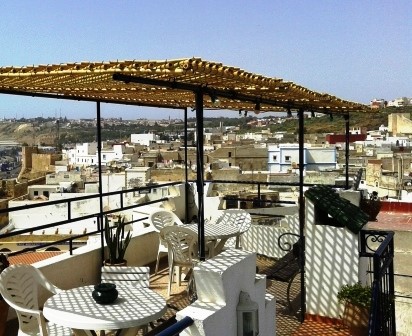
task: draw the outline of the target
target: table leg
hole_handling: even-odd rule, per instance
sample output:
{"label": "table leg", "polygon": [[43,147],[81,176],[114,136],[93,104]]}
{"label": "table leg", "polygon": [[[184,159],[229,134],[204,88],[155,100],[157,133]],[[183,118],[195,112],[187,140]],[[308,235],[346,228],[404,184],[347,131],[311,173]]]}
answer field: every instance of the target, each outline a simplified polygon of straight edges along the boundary
{"label": "table leg", "polygon": [[221,252],[222,251],[225,244],[228,239],[229,238],[223,238],[225,239],[220,239],[214,247],[214,256],[215,256]]}
{"label": "table leg", "polygon": [[212,258],[216,255],[215,248],[216,250],[217,241],[216,239],[211,239],[206,241],[206,245],[208,249],[208,258]]}

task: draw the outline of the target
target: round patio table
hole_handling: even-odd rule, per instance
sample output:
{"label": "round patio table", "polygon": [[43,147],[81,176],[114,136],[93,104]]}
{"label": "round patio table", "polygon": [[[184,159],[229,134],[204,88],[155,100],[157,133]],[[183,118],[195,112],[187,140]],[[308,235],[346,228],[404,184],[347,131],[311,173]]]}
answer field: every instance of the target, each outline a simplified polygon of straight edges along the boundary
{"label": "round patio table", "polygon": [[116,288],[119,294],[115,302],[111,304],[98,304],[92,297],[92,292],[95,286],[85,286],[62,291],[48,299],[45,304],[43,309],[43,313],[46,319],[56,324],[71,328],[76,336],[86,336],[93,335],[92,330],[115,330],[120,329],[120,335],[136,335],[138,328],[146,324],[163,316],[167,309],[165,299],[159,294],[146,287],[135,287],[118,285]]}
{"label": "round patio table", "polygon": [[[232,237],[236,237],[240,232],[238,227],[230,225],[220,225],[216,223],[205,221],[204,229],[205,233],[204,238],[208,242],[209,252],[209,257],[213,257],[221,252],[227,240]],[[198,234],[198,224],[185,224],[184,227],[188,228]]]}

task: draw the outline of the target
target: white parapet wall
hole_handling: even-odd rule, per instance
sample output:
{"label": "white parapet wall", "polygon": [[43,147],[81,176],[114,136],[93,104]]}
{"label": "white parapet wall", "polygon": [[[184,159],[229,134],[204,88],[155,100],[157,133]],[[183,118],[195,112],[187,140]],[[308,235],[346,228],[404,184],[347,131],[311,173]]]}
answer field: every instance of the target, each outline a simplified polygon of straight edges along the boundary
{"label": "white parapet wall", "polygon": [[[68,289],[86,285],[98,284],[100,280],[102,261],[100,240],[96,240],[94,244],[90,244],[78,248],[74,250],[72,255],[68,252],[34,263],[33,266],[39,268],[46,278],[58,287],[62,289]],[[129,266],[140,266],[149,264],[156,260],[159,237],[157,232],[149,227],[134,234],[125,255]],[[16,318],[15,310],[9,309],[8,319]],[[40,302],[44,301],[46,297],[46,291],[40,291]]]}
{"label": "white parapet wall", "polygon": [[[297,207],[293,206],[294,207],[261,208],[263,209],[252,209],[254,213],[258,212],[263,214],[274,215],[281,215],[285,217],[280,220],[280,224],[274,225],[268,225],[252,224],[249,230],[242,235],[242,246],[245,250],[249,250],[269,257],[280,258],[284,256],[287,252],[281,249],[278,243],[278,240],[281,235],[285,233],[292,233],[299,234],[299,219]],[[297,237],[296,240],[288,241],[293,244],[299,239]]]}
{"label": "white parapet wall", "polygon": [[337,302],[337,293],[341,286],[345,284],[352,284],[358,282],[360,277],[361,264],[358,251],[358,235],[354,234],[346,228],[324,225],[320,225],[316,222],[315,207],[313,203],[306,197],[306,262],[305,269],[307,314],[317,315],[335,318],[340,318],[343,313],[343,306]]}
{"label": "white parapet wall", "polygon": [[241,291],[248,293],[252,301],[258,303],[259,336],[276,336],[275,315],[275,297],[266,293],[266,276],[256,274],[256,253],[230,249],[223,252],[214,258],[201,263],[195,267],[194,272],[198,299],[191,305],[177,313],[178,321],[188,315],[196,322],[180,334],[184,336],[192,335],[214,336],[218,335],[233,336],[237,335],[237,313],[236,309],[239,301],[239,296]]}

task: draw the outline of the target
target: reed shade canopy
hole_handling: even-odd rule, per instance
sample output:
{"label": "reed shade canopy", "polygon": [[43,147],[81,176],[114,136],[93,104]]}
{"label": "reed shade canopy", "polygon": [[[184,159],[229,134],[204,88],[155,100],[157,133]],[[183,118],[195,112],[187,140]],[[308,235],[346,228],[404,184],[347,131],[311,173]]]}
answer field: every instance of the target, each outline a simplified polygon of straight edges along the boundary
{"label": "reed shade canopy", "polygon": [[[195,100],[194,89],[202,90],[205,96],[204,101],[204,109],[268,112],[302,109],[308,111],[324,113],[347,114],[351,112],[373,112],[367,105],[343,100],[329,94],[312,91],[295,83],[248,72],[238,68],[196,58],[182,59],[154,61],[150,60],[144,61],[133,60],[98,62],[85,62],[16,67],[14,66],[0,67],[0,93],[102,102],[146,106],[173,108],[195,108]],[[133,80],[114,80],[115,76]],[[216,97],[220,103],[217,107]]]}

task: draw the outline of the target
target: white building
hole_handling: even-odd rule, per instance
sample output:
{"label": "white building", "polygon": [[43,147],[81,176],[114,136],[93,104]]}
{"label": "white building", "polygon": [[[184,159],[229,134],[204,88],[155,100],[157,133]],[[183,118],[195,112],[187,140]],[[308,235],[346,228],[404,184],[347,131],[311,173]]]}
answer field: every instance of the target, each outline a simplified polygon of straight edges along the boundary
{"label": "white building", "polygon": [[250,139],[255,141],[256,142],[262,142],[267,140],[271,134],[270,132],[266,131],[260,131],[262,132],[248,133],[247,133],[239,135],[239,139]]}
{"label": "white building", "polygon": [[150,171],[151,173],[151,168],[149,167],[131,167],[133,168],[129,168],[125,169],[125,174],[126,188],[128,188],[137,187],[138,181],[143,185],[150,180],[151,176]]}
{"label": "white building", "polygon": [[[288,172],[298,169],[299,165],[299,144],[279,144],[281,145],[268,144],[268,171],[271,173]],[[336,169],[337,161],[337,153],[335,147],[312,147],[308,144],[304,144],[304,165],[306,171],[321,171],[333,169]]]}
{"label": "white building", "polygon": [[372,130],[367,132],[367,136],[366,141],[372,141],[376,143],[381,143],[382,139],[383,141],[385,136],[381,131],[377,130]]}
{"label": "white building", "polygon": [[76,183],[79,188],[83,188],[84,186],[84,180],[82,175],[79,171],[75,170],[71,170],[73,171],[58,172],[51,174],[47,174],[46,177],[46,184],[49,185],[60,185],[60,183],[68,183],[72,182]]}
{"label": "white building", "polygon": [[[101,153],[102,155],[102,164],[105,165],[110,162],[113,161],[119,161],[123,159],[123,155],[125,152],[125,146],[122,144],[114,144],[112,148],[106,149],[102,149]],[[97,160],[97,156],[96,154],[96,158]]]}
{"label": "white building", "polygon": [[377,98],[373,99],[370,103],[371,108],[377,109],[381,109],[385,107],[385,100],[383,99],[375,99]]}
{"label": "white building", "polygon": [[[97,143],[93,142],[94,143],[90,143],[76,144],[76,148],[67,150],[65,154],[70,165],[75,166],[81,166],[85,167],[93,165],[98,165],[99,161],[97,150]],[[123,155],[125,152],[125,144],[116,144],[111,148],[102,149],[101,154],[102,159],[101,161],[102,165],[106,165],[108,163],[112,161],[119,161],[123,159]]]}
{"label": "white building", "polygon": [[139,144],[144,145],[148,147],[153,143],[155,143],[158,139],[159,141],[159,136],[152,133],[146,133],[144,134],[131,134],[131,143],[134,144]]}
{"label": "white building", "polygon": [[401,107],[410,105],[410,99],[409,99],[406,97],[400,97],[402,98],[397,98],[393,100],[389,101],[387,106],[390,107]]}
{"label": "white building", "polygon": [[32,186],[28,186],[28,196],[29,200],[44,199],[49,199],[51,193],[56,193],[60,192],[60,188],[59,185],[30,185]]}
{"label": "white building", "polygon": [[98,163],[96,154],[97,150],[97,143],[93,142],[94,143],[90,143],[76,144],[75,148],[66,151],[66,156],[70,164],[74,166],[84,166],[97,165]]}

